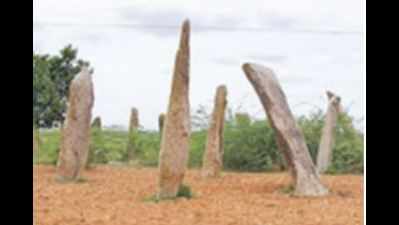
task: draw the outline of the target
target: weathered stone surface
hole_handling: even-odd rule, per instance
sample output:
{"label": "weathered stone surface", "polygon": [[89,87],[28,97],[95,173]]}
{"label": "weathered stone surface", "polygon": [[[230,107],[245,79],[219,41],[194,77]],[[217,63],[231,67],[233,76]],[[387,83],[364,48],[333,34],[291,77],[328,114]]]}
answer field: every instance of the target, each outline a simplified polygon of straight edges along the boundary
{"label": "weathered stone surface", "polygon": [[322,196],[328,194],[328,190],[321,184],[319,176],[310,156],[303,134],[297,124],[290,110],[284,93],[273,71],[260,65],[247,63],[243,65],[243,69],[248,79],[254,88],[259,97],[271,125],[275,131],[277,144],[279,149],[283,154],[294,181],[294,195],[301,196]]}
{"label": "weathered stone surface", "polygon": [[102,124],[101,117],[97,116],[93,121],[91,127],[93,128],[102,129]]}
{"label": "weathered stone surface", "polygon": [[94,94],[92,78],[88,68],[83,67],[81,71],[72,81],[70,86],[66,119],[62,129],[62,133],[60,150],[57,169],[57,179],[61,181],[75,181],[79,179],[86,165],[89,150],[90,140],[90,126],[92,109],[94,102]]}
{"label": "weathered stone surface", "polygon": [[159,159],[158,198],[161,199],[176,197],[179,188],[183,181],[188,159],[189,147],[189,142],[191,130],[190,123],[189,85],[190,46],[189,48],[190,27],[189,20],[184,21],[181,33],[179,49],[176,56],[174,72],[172,80],[172,85],[168,108],[165,120],[162,137]]}
{"label": "weathered stone surface", "polygon": [[212,115],[208,132],[206,147],[203,159],[202,176],[207,177],[218,177],[223,167],[223,155],[224,151],[223,146],[224,137],[223,139],[224,123],[225,111],[227,103],[226,97],[227,95],[227,88],[223,85],[218,87],[216,92],[214,109]]}
{"label": "weathered stone surface", "polygon": [[136,152],[136,145],[137,133],[139,126],[139,120],[138,109],[133,107],[131,110],[130,120],[129,125],[128,142],[127,147],[128,158],[129,160],[133,160],[135,158]]}
{"label": "weathered stone surface", "polygon": [[319,146],[317,158],[317,169],[319,173],[324,173],[328,168],[331,162],[332,156],[332,151],[334,146],[335,138],[335,130],[337,122],[338,115],[341,111],[340,101],[340,97],[336,95],[330,91],[327,91],[328,103],[328,107],[327,112],[325,118],[325,123],[322,132],[321,140]]}
{"label": "weathered stone surface", "polygon": [[131,110],[130,120],[129,125],[129,130],[131,130],[138,129],[139,127],[139,120],[138,109],[134,107]]}
{"label": "weathered stone surface", "polygon": [[166,114],[162,113],[159,115],[158,121],[159,131],[161,138],[162,138],[163,129],[164,125],[165,115]]}

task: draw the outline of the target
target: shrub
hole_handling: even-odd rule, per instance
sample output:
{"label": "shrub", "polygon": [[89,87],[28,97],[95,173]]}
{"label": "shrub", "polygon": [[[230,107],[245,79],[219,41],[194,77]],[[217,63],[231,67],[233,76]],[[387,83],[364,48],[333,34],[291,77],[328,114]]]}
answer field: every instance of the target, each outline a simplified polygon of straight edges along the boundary
{"label": "shrub", "polygon": [[189,167],[201,167],[202,163],[203,156],[205,149],[206,146],[207,132],[206,130],[198,130],[200,131],[196,131],[192,132],[191,136],[190,145],[189,160],[189,164],[188,162]]}
{"label": "shrub", "polygon": [[281,162],[280,157],[277,151],[277,147],[274,138],[273,131],[265,121],[254,121],[242,123],[238,120],[233,120],[226,123],[225,127],[224,158],[224,167],[227,169],[245,171],[259,171],[272,170],[277,163]]}
{"label": "shrub", "polygon": [[363,151],[364,147],[363,138],[363,134],[356,130],[353,126],[353,119],[346,114],[341,114],[338,119],[338,123],[336,131],[336,144],[333,153],[333,158],[332,163],[327,172],[332,173],[363,173]]}
{"label": "shrub", "polygon": [[180,185],[177,195],[177,197],[182,197],[187,198],[189,199],[193,197],[193,194],[191,190],[190,186],[182,184],[183,185]]}
{"label": "shrub", "polygon": [[60,143],[60,132],[57,130],[40,130],[39,134],[40,136],[40,140],[41,140],[38,151],[34,156],[34,161],[37,162],[35,163],[56,165],[57,162]]}
{"label": "shrub", "polygon": [[[225,121],[224,138],[224,168],[228,170],[245,171],[271,171],[283,168],[284,162],[275,142],[274,132],[267,120],[256,120],[238,113],[234,117],[231,112]],[[353,127],[353,119],[344,112],[338,119],[336,133],[336,143],[333,152],[332,164],[327,171],[331,173],[363,173],[363,135]],[[108,163],[112,161],[127,162],[126,146],[128,141],[128,134],[126,131],[104,130],[100,131],[92,131],[92,141],[91,146],[94,150],[91,157],[92,162],[99,163]],[[137,134],[136,146],[138,163],[145,166],[157,166],[158,162],[160,146],[160,136],[158,131],[139,130]],[[304,134],[312,159],[316,159],[322,129],[324,121],[324,115],[320,112],[316,112],[298,118],[298,123]],[[43,130],[41,134],[41,145],[38,153],[34,158],[34,163],[56,164],[59,148],[59,130]],[[197,129],[192,132],[190,144],[189,167],[200,167],[202,163],[202,158],[205,148],[207,133],[206,124],[198,123]],[[196,121],[206,121],[199,117]]]}

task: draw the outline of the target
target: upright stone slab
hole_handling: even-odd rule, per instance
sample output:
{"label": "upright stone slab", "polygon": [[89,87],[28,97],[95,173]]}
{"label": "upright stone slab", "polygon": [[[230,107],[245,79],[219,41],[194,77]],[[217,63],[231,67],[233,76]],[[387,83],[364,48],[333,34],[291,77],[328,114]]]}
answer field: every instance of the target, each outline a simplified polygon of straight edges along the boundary
{"label": "upright stone slab", "polygon": [[137,108],[132,108],[131,111],[129,126],[128,141],[127,148],[128,158],[129,160],[133,160],[135,157],[137,149],[136,150],[136,145],[137,133],[139,126],[139,117]]}
{"label": "upright stone slab", "polygon": [[180,186],[183,181],[188,159],[190,134],[191,130],[190,123],[189,85],[190,46],[189,45],[190,29],[189,20],[184,21],[181,33],[179,49],[176,56],[174,72],[172,80],[172,85],[168,108],[164,125],[159,158],[158,194],[157,195],[158,199],[172,198],[176,196]]}
{"label": "upright stone slab", "polygon": [[159,132],[162,139],[163,128],[164,126],[165,114],[163,113],[161,113],[158,118],[158,120]]}
{"label": "upright stone slab", "polygon": [[289,107],[284,93],[273,71],[260,65],[247,63],[243,65],[243,69],[248,79],[254,88],[259,97],[271,125],[275,131],[277,144],[279,149],[283,154],[293,178],[295,190],[293,195],[300,196],[322,196],[328,194],[328,190],[321,183],[319,176],[310,156],[303,134],[297,125]]}
{"label": "upright stone slab", "polygon": [[337,122],[338,115],[341,111],[340,101],[340,97],[329,91],[327,91],[328,103],[328,108],[326,113],[324,126],[322,132],[321,140],[319,146],[317,158],[317,169],[319,173],[324,173],[328,168],[331,162],[332,156],[332,151],[334,146],[335,138],[335,130]]}
{"label": "upright stone slab", "polygon": [[81,175],[86,165],[90,142],[90,126],[92,109],[94,102],[94,93],[91,75],[87,67],[83,67],[80,73],[72,80],[69,91],[68,105],[66,118],[62,130],[61,144],[56,174],[59,181],[76,181]]}
{"label": "upright stone slab", "polygon": [[131,130],[138,129],[139,125],[139,120],[138,109],[134,107],[131,110],[130,120],[129,125],[129,130]]}
{"label": "upright stone slab", "polygon": [[212,115],[208,132],[206,147],[203,158],[202,177],[218,177],[223,167],[223,145],[224,137],[223,139],[224,123],[225,111],[227,103],[226,97],[227,95],[227,88],[223,85],[217,88],[215,99],[214,109]]}

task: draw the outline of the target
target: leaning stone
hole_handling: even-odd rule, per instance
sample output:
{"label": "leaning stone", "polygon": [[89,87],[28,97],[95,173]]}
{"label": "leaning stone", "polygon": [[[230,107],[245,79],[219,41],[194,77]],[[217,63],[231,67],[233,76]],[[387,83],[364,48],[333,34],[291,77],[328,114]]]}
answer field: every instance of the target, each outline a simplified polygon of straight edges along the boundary
{"label": "leaning stone", "polygon": [[294,195],[301,196],[322,196],[328,194],[328,190],[323,186],[320,180],[319,175],[312,161],[306,144],[304,136],[297,124],[288,105],[286,97],[273,71],[260,65],[247,63],[243,65],[243,69],[248,79],[254,88],[259,97],[270,123],[276,134],[276,141],[279,149],[283,155],[286,161],[294,182]]}

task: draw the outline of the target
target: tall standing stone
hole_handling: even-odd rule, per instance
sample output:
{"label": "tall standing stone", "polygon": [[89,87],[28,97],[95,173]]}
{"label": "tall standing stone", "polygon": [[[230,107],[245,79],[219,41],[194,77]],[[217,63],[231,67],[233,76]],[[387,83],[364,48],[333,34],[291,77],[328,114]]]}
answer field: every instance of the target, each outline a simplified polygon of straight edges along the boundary
{"label": "tall standing stone", "polygon": [[189,142],[191,130],[190,123],[189,85],[190,46],[189,48],[190,26],[189,21],[185,20],[182,28],[179,47],[176,57],[174,72],[172,80],[172,85],[168,108],[164,125],[159,158],[158,198],[159,199],[171,198],[176,197],[178,191],[183,181],[187,165],[189,149]]}
{"label": "tall standing stone", "polygon": [[87,67],[83,67],[80,73],[72,80],[69,91],[68,105],[66,118],[62,129],[62,133],[60,150],[57,169],[57,179],[60,181],[75,181],[79,179],[86,165],[89,150],[90,140],[90,126],[92,109],[94,102],[94,93],[91,73],[89,71]]}
{"label": "tall standing stone", "polygon": [[214,109],[212,115],[208,132],[206,147],[203,159],[202,176],[207,177],[218,177],[223,167],[223,145],[224,137],[223,139],[224,123],[225,111],[227,103],[226,97],[227,95],[227,88],[223,85],[218,87],[216,92]]}
{"label": "tall standing stone", "polygon": [[290,110],[284,93],[273,71],[260,65],[247,63],[243,65],[243,69],[248,79],[254,88],[259,97],[270,123],[276,134],[276,140],[279,150],[282,152],[292,176],[295,188],[294,195],[301,196],[322,196],[328,194],[328,190],[323,186],[320,180],[319,175],[311,159],[303,134],[297,124]]}
{"label": "tall standing stone", "polygon": [[139,117],[137,108],[134,108],[134,106],[131,110],[130,120],[129,124],[128,139],[127,150],[128,156],[128,160],[132,160],[134,159],[137,152],[136,145],[137,134],[139,126]]}
{"label": "tall standing stone", "polygon": [[321,140],[319,146],[317,158],[317,169],[319,173],[324,173],[328,168],[331,162],[332,158],[332,151],[334,146],[335,138],[335,130],[337,122],[338,115],[341,111],[340,101],[340,97],[329,91],[327,91],[328,103],[328,108],[326,113],[324,126],[322,132]]}

